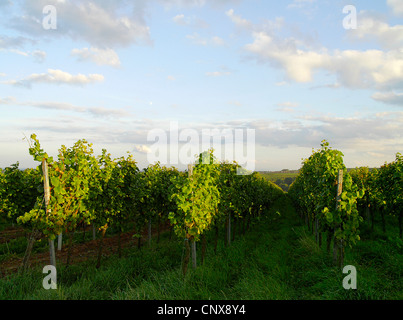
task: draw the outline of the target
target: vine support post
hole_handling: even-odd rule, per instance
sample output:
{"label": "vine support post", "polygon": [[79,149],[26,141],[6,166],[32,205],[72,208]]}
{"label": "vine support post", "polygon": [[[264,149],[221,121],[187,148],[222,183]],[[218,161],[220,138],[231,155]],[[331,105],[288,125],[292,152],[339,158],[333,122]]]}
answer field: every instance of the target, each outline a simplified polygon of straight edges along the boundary
{"label": "vine support post", "polygon": [[61,251],[62,249],[62,234],[61,232],[58,236],[58,251]]}
{"label": "vine support post", "polygon": [[193,173],[193,164],[188,164],[188,176],[191,177]]}
{"label": "vine support post", "polygon": [[92,236],[93,240],[96,240],[96,228],[94,224],[92,224]]}
{"label": "vine support post", "polygon": [[370,209],[369,204],[368,206],[368,201],[366,201],[366,206],[365,210],[366,216],[366,220],[368,221],[368,225],[369,223],[371,218]]}
{"label": "vine support post", "polygon": [[227,243],[229,247],[231,244],[231,217],[230,213],[228,213],[228,217],[227,220],[228,218],[227,237]]}
{"label": "vine support post", "polygon": [[37,238],[39,238],[39,231],[34,227],[30,236],[26,250],[26,252],[25,252],[22,265],[23,271],[24,273],[28,268],[30,256],[32,252],[33,246]]}
{"label": "vine support post", "polygon": [[189,240],[187,239],[185,239],[185,255],[182,266],[182,271],[184,276],[186,275],[189,261],[190,253],[190,249]]}
{"label": "vine support post", "polygon": [[[196,242],[193,240],[192,239],[191,245],[192,259],[192,263],[193,269],[196,269],[197,265],[197,257]],[[189,179],[193,174],[193,164],[189,164],[188,167],[188,171]]]}
{"label": "vine support post", "polygon": [[148,243],[149,247],[151,246],[151,242],[152,240],[151,236],[152,230],[152,225],[151,216],[148,221]]}
{"label": "vine support post", "polygon": [[[45,207],[46,213],[47,215],[50,211],[48,207],[49,206],[50,196],[49,178],[48,171],[48,166],[46,160],[42,160],[42,168],[44,180],[44,193]],[[56,267],[56,259],[54,241],[49,239],[50,260],[50,264]]]}
{"label": "vine support post", "polygon": [[193,269],[196,269],[197,267],[197,260],[196,251],[197,253],[196,248],[196,241],[193,240],[191,244],[192,250],[192,263]]}
{"label": "vine support post", "polygon": [[[333,259],[335,264],[339,263],[340,267],[343,263],[344,257],[344,244],[342,239],[338,240],[335,233],[334,238]],[[337,211],[341,210],[340,206],[342,190],[343,180],[343,170],[339,170],[338,173],[337,183],[336,204],[336,211]],[[335,232],[340,229],[341,226],[339,222],[335,228]]]}
{"label": "vine support post", "polygon": [[205,258],[206,251],[206,247],[207,243],[206,242],[206,237],[204,233],[201,238],[202,243],[202,247],[201,264],[203,265]]}
{"label": "vine support post", "polygon": [[[231,210],[229,210],[228,212],[228,216],[227,233],[227,242],[228,246],[231,246]],[[228,168],[228,172],[229,176],[231,174],[231,170],[229,169]],[[230,182],[229,181],[227,182],[228,186],[230,186]]]}

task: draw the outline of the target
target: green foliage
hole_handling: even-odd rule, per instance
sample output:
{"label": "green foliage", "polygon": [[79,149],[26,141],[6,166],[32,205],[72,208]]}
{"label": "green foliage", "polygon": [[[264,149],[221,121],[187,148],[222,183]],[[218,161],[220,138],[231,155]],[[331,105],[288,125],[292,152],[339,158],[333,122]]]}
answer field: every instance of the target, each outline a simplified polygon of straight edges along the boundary
{"label": "green foliage", "polygon": [[20,170],[18,161],[17,163],[0,171],[0,214],[7,220],[14,222],[21,216],[22,216],[28,211],[32,209],[43,188],[41,186],[41,178],[40,173],[36,170],[32,169]]}
{"label": "green foliage", "polygon": [[106,216],[106,223],[115,225],[118,229],[122,230],[129,220],[134,217],[136,213],[135,209],[140,200],[138,196],[140,193],[138,188],[139,182],[138,183],[139,178],[138,174],[139,170],[137,164],[132,155],[128,155],[126,159],[123,157],[115,160],[109,173],[110,175],[106,185],[104,186],[102,194],[105,204],[105,209],[103,212]]}
{"label": "green foliage", "polygon": [[[293,200],[298,206],[308,217],[310,221],[318,220],[322,231],[328,231],[335,230],[335,237],[339,240],[343,240],[346,245],[353,245],[360,239],[359,234],[359,224],[362,220],[357,209],[357,200],[363,197],[364,193],[364,189],[360,189],[353,183],[353,179],[348,173],[343,161],[343,153],[337,150],[330,149],[328,142],[323,141],[319,150],[313,152],[311,156],[303,162],[303,166],[298,177],[290,188],[289,193]],[[342,192],[340,201],[336,204],[338,174],[341,169],[343,172],[343,179]]]}
{"label": "green foliage", "polygon": [[236,162],[232,163],[224,162],[219,163],[214,159],[213,150],[200,154],[193,171],[192,175],[176,184],[178,192],[172,195],[177,204],[178,210],[170,213],[169,218],[171,222],[175,227],[175,231],[179,237],[197,241],[204,232],[210,229],[212,225],[221,226],[228,216],[237,219],[257,219],[263,214],[268,213],[274,202],[284,195],[283,191],[277,186],[268,181],[257,172],[247,175],[240,175],[240,167]]}
{"label": "green foliage", "polygon": [[380,210],[383,216],[385,212],[394,217],[398,218],[400,236],[402,235],[403,195],[403,156],[399,153],[398,153],[394,162],[386,163],[379,169],[370,170],[366,167],[353,170],[351,172],[354,182],[362,192],[366,193],[359,203],[360,207],[372,208],[372,213],[373,215],[375,210]]}
{"label": "green foliage", "polygon": [[389,210],[392,214],[397,215],[402,211],[403,205],[403,156],[399,153],[398,153],[394,162],[386,163],[380,168],[377,182],[382,193],[382,197],[383,203]]}
{"label": "green foliage", "polygon": [[398,218],[399,232],[401,239],[403,235],[402,229],[403,217],[403,157],[400,153],[396,153],[396,160],[391,163],[385,163],[385,165],[380,168],[379,173],[377,178],[378,192],[378,201],[384,208],[390,214]]}
{"label": "green foliage", "polygon": [[[194,166],[192,174],[184,181],[182,186],[177,185],[179,192],[173,194],[172,197],[176,201],[177,207],[177,213],[171,212],[169,218],[175,229],[175,233],[181,238],[185,238],[191,241],[198,241],[200,237],[210,226],[216,213],[218,205],[220,201],[220,193],[217,184],[219,175],[218,166],[214,161],[206,161],[206,154],[200,154],[198,163]],[[209,149],[209,160],[214,160],[213,151]]]}
{"label": "green foliage", "polygon": [[38,198],[33,209],[18,218],[18,222],[24,224],[30,223],[50,239],[54,239],[55,237],[66,229],[70,231],[74,230],[79,222],[91,220],[90,212],[87,210],[86,203],[89,192],[89,180],[92,174],[93,156],[93,151],[90,144],[83,140],[79,140],[73,147],[68,149],[63,145],[59,150],[58,161],[54,161],[52,157],[48,157],[41,147],[36,135],[31,135],[31,143],[34,145],[29,150],[34,159],[41,162],[37,170],[43,175],[42,164],[46,161],[49,169],[48,171],[50,190],[50,200],[46,208],[43,199]]}

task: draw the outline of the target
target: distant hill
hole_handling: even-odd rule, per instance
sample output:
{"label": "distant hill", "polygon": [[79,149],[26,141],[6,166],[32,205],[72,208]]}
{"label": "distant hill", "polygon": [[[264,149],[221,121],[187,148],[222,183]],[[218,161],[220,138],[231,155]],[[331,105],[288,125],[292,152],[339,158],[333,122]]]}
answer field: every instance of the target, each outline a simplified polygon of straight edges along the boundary
{"label": "distant hill", "polygon": [[[289,187],[295,180],[299,173],[299,170],[292,170],[284,169],[280,171],[256,171],[258,172],[264,177],[268,180],[276,184],[284,190],[282,191],[288,192]],[[348,173],[352,170],[357,169],[355,168],[347,168]],[[378,169],[380,168],[369,168],[370,172],[372,170]]]}
{"label": "distant hill", "polygon": [[289,187],[296,178],[298,176],[299,170],[292,170],[284,169],[280,171],[258,171],[260,174],[268,180],[276,184],[286,192],[288,191]]}

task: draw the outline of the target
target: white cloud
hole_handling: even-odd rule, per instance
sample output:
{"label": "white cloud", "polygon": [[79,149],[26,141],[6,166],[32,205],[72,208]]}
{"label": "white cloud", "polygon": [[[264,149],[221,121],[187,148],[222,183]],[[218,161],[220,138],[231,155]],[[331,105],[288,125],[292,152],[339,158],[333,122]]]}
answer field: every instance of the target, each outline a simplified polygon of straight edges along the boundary
{"label": "white cloud", "polygon": [[389,104],[396,105],[403,107],[403,93],[389,92],[378,92],[374,94],[373,93],[372,97],[374,100],[385,103]]}
{"label": "white cloud", "polygon": [[[226,13],[237,27],[241,27],[252,35],[253,41],[243,48],[260,62],[268,63],[273,67],[284,70],[288,80],[305,83],[314,81],[314,75],[318,72],[324,72],[335,77],[336,87],[344,86],[350,88],[367,88],[381,90],[391,90],[403,86],[403,51],[402,46],[389,51],[379,50],[330,50],[324,47],[312,47],[308,39],[304,39],[298,36],[283,37],[278,34],[284,24],[282,18],[277,21],[268,21],[263,25],[255,25],[240,16],[235,15],[233,9]],[[377,31],[389,45],[400,43],[401,32],[396,38],[392,35],[400,29],[400,25],[395,28],[381,25],[385,28]],[[365,34],[372,30],[372,27],[361,31]]]}
{"label": "white cloud", "polygon": [[187,35],[186,38],[192,41],[193,44],[205,46],[208,44],[208,40],[207,40],[203,38],[197,33],[193,33],[192,35]]}
{"label": "white cloud", "polygon": [[159,0],[165,7],[169,8],[174,6],[179,7],[190,7],[194,6],[203,7],[206,3],[208,1],[204,0]]}
{"label": "white cloud", "polygon": [[396,16],[403,17],[403,2],[400,0],[387,0],[387,3],[389,7],[393,10],[393,12]]}
{"label": "white cloud", "polygon": [[86,111],[96,117],[115,117],[117,118],[126,117],[129,115],[127,111],[123,109],[114,109],[102,107],[94,107],[90,108],[87,108]]}
{"label": "white cloud", "polygon": [[46,52],[39,50],[35,50],[32,54],[32,55],[34,58],[35,62],[39,63],[43,63],[45,60],[47,55]]}
{"label": "white cloud", "polygon": [[179,25],[185,26],[190,24],[190,22],[189,18],[185,18],[184,14],[178,14],[180,15],[176,15],[173,19],[174,22]]}
{"label": "white cloud", "polygon": [[275,110],[281,112],[286,113],[294,113],[296,112],[296,108],[300,105],[298,103],[292,102],[285,102],[281,103],[278,103],[277,106],[280,107]]}
{"label": "white cloud", "polygon": [[243,126],[256,130],[256,142],[258,146],[269,146],[273,147],[286,148],[295,146],[307,148],[318,146],[323,139],[327,139],[331,144],[331,146],[362,160],[368,152],[375,152],[384,154],[383,161],[403,147],[403,131],[400,129],[403,124],[403,112],[396,112],[394,113],[386,113],[371,115],[364,117],[338,117],[331,115],[318,115],[312,116],[311,113],[291,120],[283,121],[255,120],[247,121]]}
{"label": "white cloud", "polygon": [[324,68],[337,74],[341,83],[349,87],[356,88],[380,88],[397,87],[403,80],[403,50],[389,51],[385,52],[380,50],[369,50],[363,51],[349,50],[337,51],[330,57],[329,64]]}
{"label": "white cloud", "polygon": [[7,51],[14,53],[25,57],[29,57],[29,53],[27,52],[22,51],[17,49],[10,49]]}
{"label": "white cloud", "polygon": [[17,37],[11,37],[0,35],[0,49],[9,49],[22,48],[27,44],[34,44],[35,42],[34,40],[24,37],[21,36]]}
{"label": "white cloud", "polygon": [[289,114],[292,114],[296,112],[294,108],[286,107],[280,107],[282,108],[277,108],[276,111]]}
{"label": "white cloud", "polygon": [[341,84],[336,82],[334,83],[327,84],[312,86],[310,89],[312,90],[325,88],[332,89],[336,89],[341,88]]}
{"label": "white cloud", "polygon": [[211,40],[214,45],[219,46],[225,46],[226,43],[224,42],[226,41],[221,38],[217,36],[214,36]]}
{"label": "white cloud", "polygon": [[286,7],[289,8],[301,8],[307,5],[309,5],[317,1],[315,0],[293,0],[293,2]]}
{"label": "white cloud", "polygon": [[374,15],[367,12],[360,12],[358,19],[358,25],[357,29],[348,31],[348,37],[354,41],[358,40],[365,41],[371,41],[376,40],[383,48],[390,49],[398,49],[403,47],[403,25],[399,25],[391,26],[382,18]]}
{"label": "white cloud", "polygon": [[292,102],[286,102],[282,103],[278,103],[277,106],[282,107],[294,108],[298,107],[298,103]]}
{"label": "white cloud", "polygon": [[297,43],[298,41],[292,38],[286,39],[279,39],[263,31],[253,33],[254,42],[250,44],[246,45],[245,49],[250,52],[256,54],[259,60],[267,61],[272,63],[285,69],[289,78],[298,82],[309,82],[313,80],[313,72],[322,66],[328,64],[329,56],[325,51],[323,52],[306,51],[297,49]]}
{"label": "white cloud", "polygon": [[[57,3],[58,20],[57,21],[57,32],[53,33],[54,36],[66,37],[67,36],[75,40],[83,40],[98,48],[111,48],[119,46],[127,46],[141,42],[147,44],[151,44],[150,31],[145,20],[145,9],[146,3],[143,1],[134,2],[122,1],[93,1],[77,0],[75,1],[63,1]],[[49,33],[43,29],[41,21],[37,17],[43,17],[42,9],[49,4],[47,0],[23,0],[20,8],[22,11],[20,17],[11,22],[10,26],[26,34],[47,37]],[[126,14],[122,11],[131,13]]]}
{"label": "white cloud", "polygon": [[216,71],[214,72],[206,72],[206,76],[211,77],[219,77],[229,75],[231,75],[231,72],[227,71]]}
{"label": "white cloud", "polygon": [[91,115],[95,117],[110,117],[117,118],[122,117],[126,117],[130,114],[126,110],[122,109],[113,109],[102,107],[86,107],[74,105],[69,103],[50,101],[39,102],[37,101],[19,101],[14,97],[8,97],[0,100],[0,105],[12,105],[16,106],[29,107],[46,110],[59,111],[69,111],[79,113],[86,113]]}
{"label": "white cloud", "polygon": [[204,74],[208,77],[217,77],[228,76],[232,74],[233,74],[234,71],[229,68],[225,66],[221,66],[219,67],[220,71],[207,72]]}
{"label": "white cloud", "polygon": [[194,16],[188,17],[190,16],[186,16],[183,14],[178,14],[172,19],[175,24],[182,26],[190,27],[200,29],[204,29],[210,26],[209,25],[206,21],[205,21],[201,19]]}
{"label": "white cloud", "polygon": [[214,46],[225,46],[226,44],[225,40],[217,36],[214,36],[210,38],[205,38],[201,36],[197,33],[196,32],[191,35],[187,35],[186,38],[192,41],[192,43],[196,45],[207,46],[209,45]]}
{"label": "white cloud", "polygon": [[33,57],[34,62],[38,63],[42,63],[46,60],[46,56],[47,56],[46,52],[40,50],[36,50],[32,52],[28,51],[24,51],[17,49],[7,49],[7,50],[0,48],[0,51],[4,51],[14,53],[21,56],[28,57]]}
{"label": "white cloud", "polygon": [[82,74],[72,75],[66,72],[60,70],[48,69],[48,73],[37,74],[33,74],[23,79],[19,80],[11,80],[2,82],[2,83],[12,85],[25,87],[30,88],[34,84],[41,83],[56,84],[79,85],[79,86],[102,81],[104,80],[104,76],[99,74],[91,74],[87,76]]}
{"label": "white cloud", "polygon": [[293,38],[281,39],[262,31],[253,33],[254,42],[244,47],[249,52],[254,54],[258,60],[269,63],[276,67],[280,67],[285,71],[288,78],[300,83],[312,82],[314,73],[318,71],[326,71],[334,74],[337,78],[339,83],[347,87],[354,88],[389,88],[398,87],[403,81],[403,49],[384,52],[380,50],[368,50],[364,51],[352,50],[335,50],[331,52],[325,48],[317,51],[300,49],[297,41]]}
{"label": "white cloud", "polygon": [[140,153],[147,154],[148,154],[152,151],[151,150],[148,146],[144,145],[138,145],[134,147],[134,150]]}
{"label": "white cloud", "polygon": [[157,0],[161,3],[168,9],[170,9],[173,7],[185,8],[196,7],[203,7],[207,5],[210,5],[211,7],[220,9],[223,7],[231,4],[232,5],[240,3],[243,0],[218,0],[220,1],[214,0]]}
{"label": "white cloud", "polygon": [[71,53],[73,56],[77,56],[79,61],[91,61],[99,65],[108,65],[114,67],[119,67],[121,64],[118,54],[114,50],[110,49],[102,49],[91,47],[92,48],[73,49]]}
{"label": "white cloud", "polygon": [[16,99],[13,97],[8,97],[4,98],[0,98],[0,105],[8,105],[12,104],[16,102]]}
{"label": "white cloud", "polygon": [[236,26],[242,29],[252,29],[253,25],[251,22],[246,19],[245,19],[240,16],[235,14],[233,9],[231,9],[227,11],[226,14]]}
{"label": "white cloud", "polygon": [[[320,142],[324,139],[328,140],[333,148],[343,151],[346,165],[351,167],[360,161],[365,165],[375,166],[394,158],[394,154],[403,148],[403,133],[401,129],[403,122],[403,112],[385,112],[369,116],[341,117],[330,115],[322,115],[318,111],[313,117],[311,112],[305,116],[294,117],[284,121],[276,121],[265,119],[239,119],[235,121],[224,121],[217,123],[189,123],[181,125],[181,129],[190,128],[197,130],[201,138],[201,130],[210,128],[219,130],[243,128],[255,129],[256,137],[256,151],[265,150],[256,160],[267,159],[267,148],[278,157],[269,157],[283,168],[288,166],[287,158],[295,159],[295,166],[299,165],[299,159],[304,156],[309,156],[312,149],[320,146]],[[57,117],[47,112],[47,116],[35,118],[28,116],[21,118],[18,124],[7,126],[2,131],[10,129],[17,135],[23,132],[33,132],[56,142],[58,147],[62,142],[69,145],[84,137],[98,149],[107,148],[109,152],[117,152],[118,156],[124,154],[129,148],[136,151],[136,160],[145,155],[148,150],[147,132],[155,128],[161,128],[167,132],[170,127],[170,120],[148,119],[131,119],[127,122],[127,118],[107,120],[97,117],[79,117],[68,115],[61,117]],[[281,150],[289,154],[286,158],[278,156]]]}
{"label": "white cloud", "polygon": [[239,101],[229,101],[228,104],[231,105],[238,107],[241,107],[243,104]]}
{"label": "white cloud", "polygon": [[44,62],[46,56],[46,52],[40,50],[36,50],[32,52],[23,51],[26,45],[35,45],[36,41],[22,36],[16,37],[12,37],[4,36],[0,35],[0,51],[6,51],[10,52],[27,57],[32,56],[35,62],[40,63]]}

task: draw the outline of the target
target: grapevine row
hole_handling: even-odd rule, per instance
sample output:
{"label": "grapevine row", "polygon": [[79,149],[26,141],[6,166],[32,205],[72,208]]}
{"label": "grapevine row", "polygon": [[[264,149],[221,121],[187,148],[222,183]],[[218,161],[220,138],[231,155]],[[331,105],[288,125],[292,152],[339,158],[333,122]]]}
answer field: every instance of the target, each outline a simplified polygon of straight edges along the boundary
{"label": "grapevine row", "polygon": [[[348,173],[343,161],[343,153],[337,150],[330,149],[328,142],[323,141],[321,145],[321,149],[314,151],[312,155],[304,161],[299,175],[289,190],[289,195],[293,200],[297,209],[300,213],[315,232],[317,242],[321,245],[322,239],[322,233],[327,233],[327,248],[330,253],[331,240],[333,239],[333,256],[335,263],[342,264],[344,256],[344,249],[347,245],[352,246],[360,239],[359,234],[359,224],[362,220],[357,208],[357,200],[363,197],[364,192],[357,187]],[[338,195],[338,190],[342,191]],[[340,178],[342,175],[342,184]]]}
{"label": "grapevine row", "polygon": [[[205,236],[207,232],[235,221],[248,225],[272,206],[275,200],[283,195],[282,190],[256,173],[249,175],[237,175],[240,168],[236,163],[217,162],[211,149],[199,156],[190,172],[181,172],[174,168],[168,168],[156,163],[140,171],[132,155],[115,159],[104,149],[100,156],[95,156],[91,144],[84,140],[78,140],[71,149],[61,145],[56,159],[49,156],[41,147],[36,135],[31,135],[29,152],[40,164],[36,169],[20,170],[15,166],[0,172],[1,214],[9,219],[22,225],[31,232],[32,236],[27,249],[25,264],[29,258],[32,242],[41,237],[46,237],[51,242],[61,233],[69,235],[68,264],[70,260],[73,234],[79,226],[96,225],[99,232],[99,247],[97,268],[101,262],[103,240],[108,229],[112,227],[120,234],[134,224],[133,236],[140,239],[145,224],[151,226],[151,221],[157,221],[158,225],[168,223],[180,239],[186,239],[187,243],[203,242],[203,261],[205,249]],[[50,192],[49,202],[46,206],[43,195],[43,163],[48,165]],[[183,267],[186,274],[188,254]],[[19,186],[20,190],[10,190],[11,186]],[[17,183],[17,176],[20,176],[21,183]],[[119,256],[121,252],[119,244]]]}

